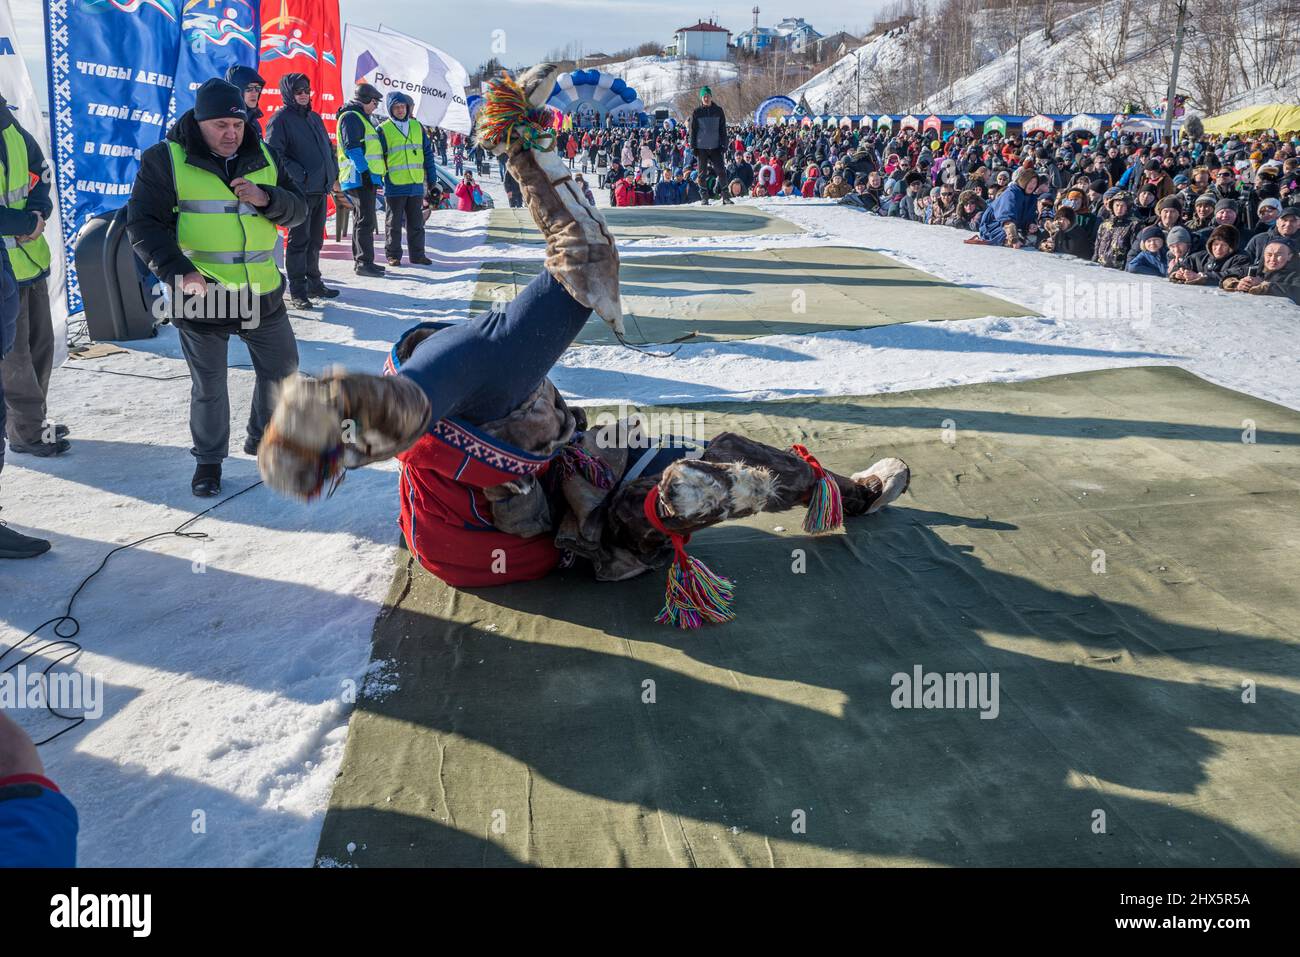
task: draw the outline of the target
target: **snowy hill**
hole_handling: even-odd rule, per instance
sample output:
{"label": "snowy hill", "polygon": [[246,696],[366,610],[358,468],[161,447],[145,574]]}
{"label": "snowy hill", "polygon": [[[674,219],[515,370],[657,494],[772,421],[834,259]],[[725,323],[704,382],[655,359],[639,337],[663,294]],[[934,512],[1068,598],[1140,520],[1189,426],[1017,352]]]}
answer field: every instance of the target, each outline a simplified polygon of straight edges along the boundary
{"label": "snowy hill", "polygon": [[895,109],[882,95],[882,82],[885,77],[901,77],[910,70],[907,43],[908,28],[903,26],[874,37],[855,51],[846,55],[827,69],[787,94],[797,102],[804,97],[815,113],[877,113]]}
{"label": "snowy hill", "polygon": [[[791,93],[796,100],[803,94],[816,112],[856,112],[860,92],[861,112],[1022,113],[1108,112],[1133,103],[1147,110],[1158,106],[1166,91],[1172,60],[1173,6],[1159,3],[1141,7],[1128,0],[1111,0],[1099,5],[1064,7],[1047,30],[1043,8],[979,10],[969,20],[971,71],[952,82],[942,82],[934,73],[943,39],[933,24],[914,20],[874,38]],[[1246,0],[1231,11],[1193,8],[1195,27],[1187,32],[1178,89],[1189,97],[1189,111],[1208,115],[1255,103],[1296,102],[1300,97],[1300,50],[1281,34],[1280,0]],[[1020,38],[1020,100],[1016,103],[1016,37]]]}
{"label": "snowy hill", "polygon": [[647,105],[670,101],[685,93],[694,93],[701,84],[723,86],[737,82],[739,70],[734,63],[727,61],[706,61],[679,59],[661,56],[646,56],[599,65],[598,69],[623,79],[633,88]]}

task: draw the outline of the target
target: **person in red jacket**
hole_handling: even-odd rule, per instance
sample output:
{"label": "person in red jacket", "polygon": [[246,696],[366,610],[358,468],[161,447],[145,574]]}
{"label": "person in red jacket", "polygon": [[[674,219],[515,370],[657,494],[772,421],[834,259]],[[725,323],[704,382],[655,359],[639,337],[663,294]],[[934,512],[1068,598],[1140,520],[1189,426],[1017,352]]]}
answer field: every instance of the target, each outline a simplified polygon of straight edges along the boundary
{"label": "person in red jacket", "polygon": [[732,518],[806,505],[805,529],[813,533],[839,527],[845,517],[877,512],[905,490],[911,475],[903,461],[890,457],[848,477],[824,469],[802,445],[781,450],[729,432],[703,442],[668,435],[651,437],[628,419],[591,423],[581,409],[570,409],[546,375],[595,312],[621,338],[623,331],[618,249],[601,214],[575,186],[562,159],[538,135],[558,67],[544,63],[519,78],[493,80],[478,119],[477,141],[506,160],[546,241],[545,267],[514,301],[462,323],[425,323],[403,335],[390,356],[384,377],[333,369],[320,379],[287,379],[258,455],[259,469],[269,488],[309,500],[348,469],[395,456],[400,464],[400,521],[408,549],[423,568],[457,588],[536,579],[558,566],[587,562],[599,580],[621,582],[674,558],[660,621],[685,628],[730,620],[731,585],[685,553],[691,532]]}
{"label": "person in red jacket", "polygon": [[475,207],[474,194],[476,187],[472,173],[467,170],[463,175],[460,183],[458,183],[454,191],[457,198],[459,211],[473,211]]}
{"label": "person in red jacket", "polygon": [[616,184],[614,190],[617,207],[628,207],[637,205],[637,201],[635,184],[631,173],[627,173]]}

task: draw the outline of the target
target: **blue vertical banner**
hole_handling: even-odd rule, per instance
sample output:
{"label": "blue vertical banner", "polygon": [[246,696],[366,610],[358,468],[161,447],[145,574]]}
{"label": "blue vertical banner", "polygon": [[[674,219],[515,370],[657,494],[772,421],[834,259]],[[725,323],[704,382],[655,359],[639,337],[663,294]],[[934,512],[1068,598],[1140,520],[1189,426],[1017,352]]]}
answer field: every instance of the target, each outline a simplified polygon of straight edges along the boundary
{"label": "blue vertical banner", "polygon": [[181,15],[181,39],[171,117],[177,118],[193,107],[195,93],[201,84],[212,77],[224,77],[228,68],[236,64],[256,68],[258,64],[260,36],[260,0],[185,0]]}
{"label": "blue vertical banner", "polygon": [[[123,206],[129,198],[142,151],[164,138],[181,45],[181,18],[178,0],[45,0],[47,47],[54,160],[65,247],[70,268],[73,263],[73,243],[78,232],[91,217]],[[71,313],[81,312],[81,295],[74,269],[68,268],[68,305]]]}

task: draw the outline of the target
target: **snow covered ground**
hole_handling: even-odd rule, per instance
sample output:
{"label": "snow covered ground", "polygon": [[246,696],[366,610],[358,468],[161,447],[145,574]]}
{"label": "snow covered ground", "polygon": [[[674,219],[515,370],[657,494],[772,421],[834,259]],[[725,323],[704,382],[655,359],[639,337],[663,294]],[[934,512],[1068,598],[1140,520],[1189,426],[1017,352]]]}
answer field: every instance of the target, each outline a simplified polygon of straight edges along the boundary
{"label": "snow covered ground", "polygon": [[[369,634],[389,581],[397,537],[394,470],[389,463],[352,472],[333,498],[306,507],[256,487],[193,524],[204,540],[163,537],[117,554],[76,600],[84,650],[75,667],[104,681],[104,714],[41,749],[48,771],[74,799],[81,813],[80,861],[87,865],[309,865],[345,739],[350,686],[366,679]],[[808,229],[802,236],[627,244],[625,257],[714,248],[847,244],[871,248],[944,277],[1052,314],[1024,319],[992,318],[685,346],[672,358],[655,358],[616,347],[584,346],[569,351],[553,376],[567,397],[579,405],[621,399],[643,403],[869,393],[1018,379],[1131,364],[1173,363],[1234,389],[1300,409],[1300,356],[1294,344],[1300,313],[1291,303],[1174,286],[1037,254],[963,245],[957,231],[870,217],[817,201],[790,199],[760,203]],[[51,554],[0,567],[0,643],[8,645],[62,610],[70,594],[113,547],[176,527],[209,504],[191,497],[185,366],[172,328],[154,340],[130,344],[129,353],[65,365],[54,373],[50,412],[72,428],[73,451],[53,461],[12,455],[3,477],[3,519],[53,539]],[[334,363],[378,372],[391,342],[413,321],[464,314],[480,261],[504,254],[482,244],[488,215],[442,212],[431,222],[430,267],[399,267],[389,279],[357,281],[345,248],[327,245],[325,271],[345,292],[316,319],[294,318],[305,372]],[[1129,315],[1085,319],[1077,307],[1090,295],[1118,291],[1133,292]],[[257,482],[256,462],[237,451],[225,465],[225,496]],[[246,417],[253,373],[237,368],[230,372],[233,421]],[[18,715],[38,738],[63,726],[42,713]],[[515,247],[503,255],[538,258],[541,247]],[[242,346],[233,345],[231,364],[248,363]],[[231,447],[242,446],[242,429],[234,428]],[[503,203],[496,179],[488,189]]]}

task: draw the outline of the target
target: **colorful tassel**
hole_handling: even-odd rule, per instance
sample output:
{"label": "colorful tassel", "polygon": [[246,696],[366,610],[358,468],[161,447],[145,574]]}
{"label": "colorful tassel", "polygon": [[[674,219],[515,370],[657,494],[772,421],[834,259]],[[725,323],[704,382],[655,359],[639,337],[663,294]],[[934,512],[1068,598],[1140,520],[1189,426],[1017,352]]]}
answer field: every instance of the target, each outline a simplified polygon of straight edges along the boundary
{"label": "colorful tassel", "polygon": [[843,524],[843,512],[842,493],[838,485],[804,446],[795,444],[790,448],[811,466],[816,476],[816,480],[810,494],[803,529],[810,534],[821,534],[840,529]]}
{"label": "colorful tassel", "polygon": [[550,128],[551,114],[544,108],[534,108],[528,102],[524,90],[506,72],[499,78],[489,82],[489,91],[477,117],[478,139],[488,144],[504,143],[508,146],[513,135],[518,134],[527,149],[547,152],[555,146],[555,131]]}
{"label": "colorful tassel", "polygon": [[610,490],[614,484],[613,470],[602,460],[593,456],[575,443],[567,445],[562,449],[560,463],[562,474],[565,478],[578,474],[597,488]]}
{"label": "colorful tassel", "polygon": [[696,629],[707,623],[719,624],[735,619],[732,609],[734,582],[713,572],[702,562],[686,554],[685,546],[691,537],[666,530],[657,512],[658,487],[654,486],[646,496],[644,508],[646,516],[653,527],[670,538],[676,555],[667,575],[665,603],[654,621],[684,629]]}

